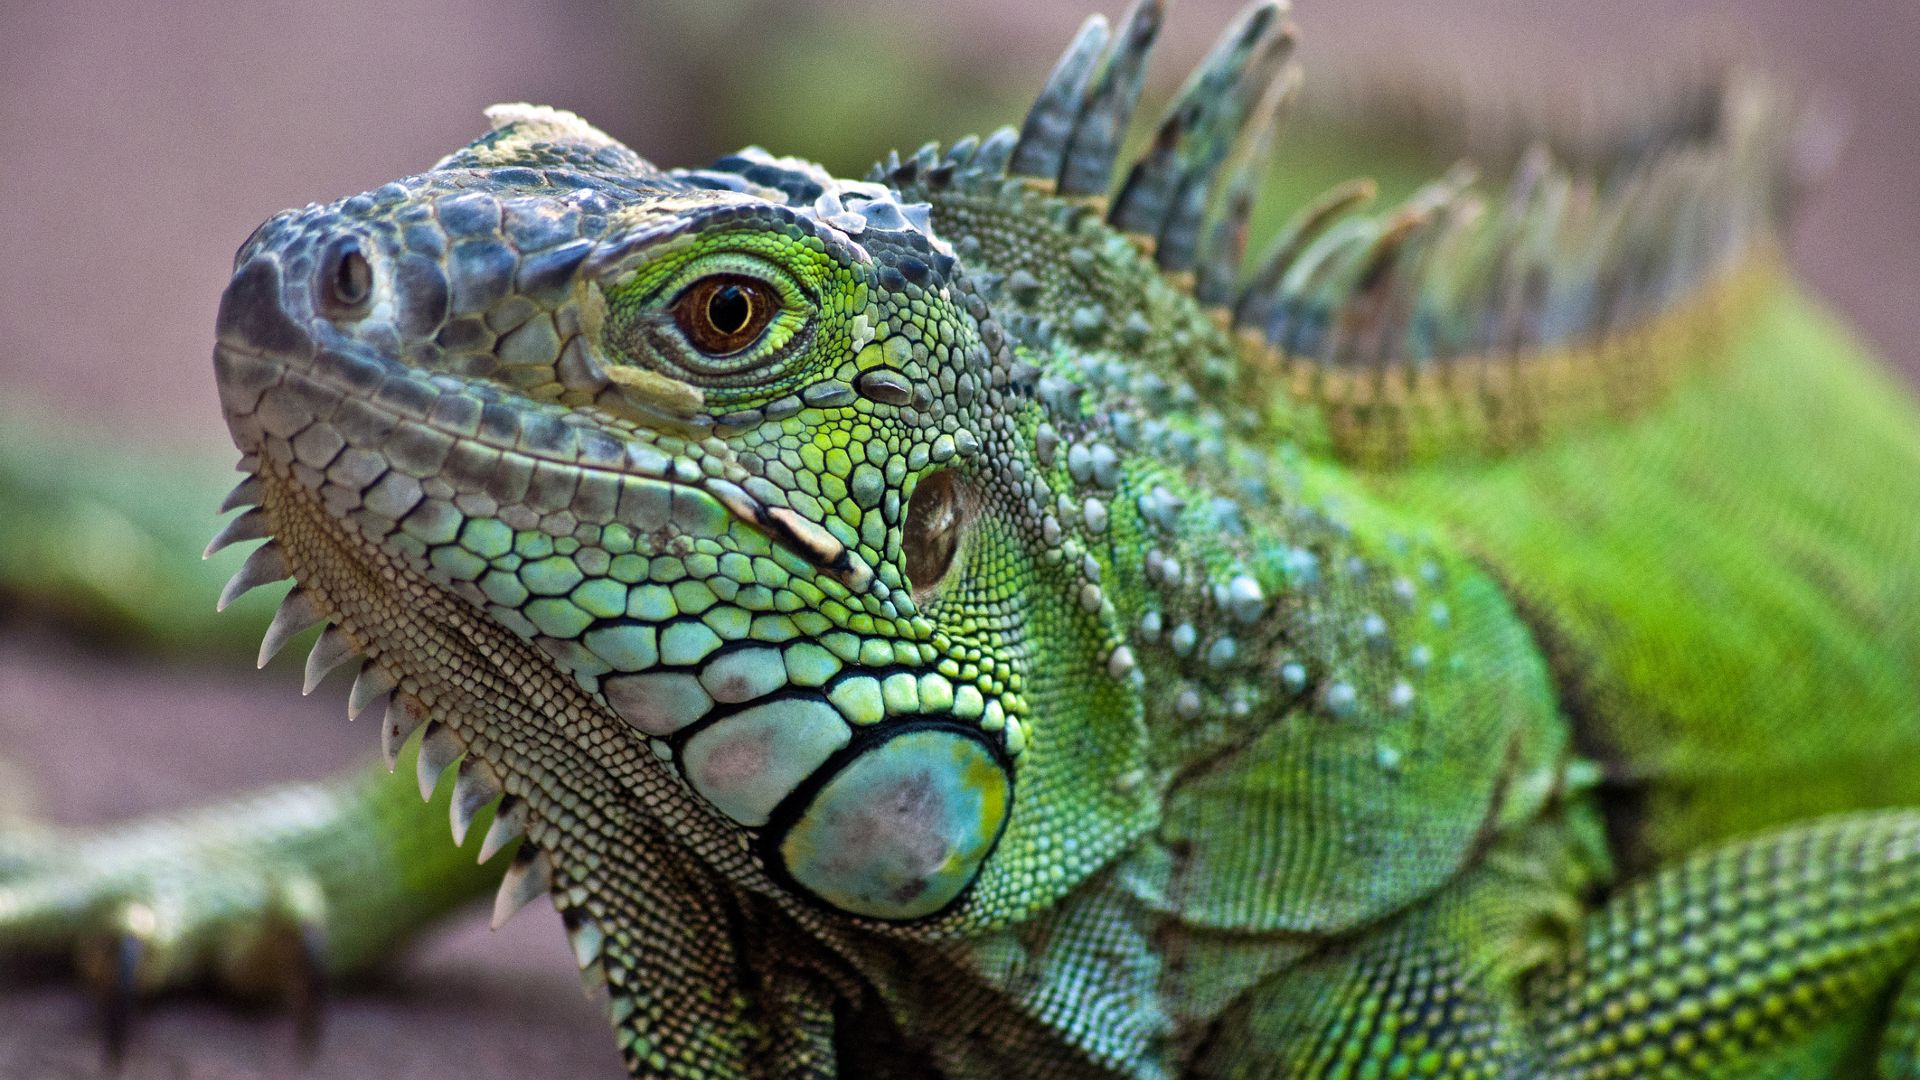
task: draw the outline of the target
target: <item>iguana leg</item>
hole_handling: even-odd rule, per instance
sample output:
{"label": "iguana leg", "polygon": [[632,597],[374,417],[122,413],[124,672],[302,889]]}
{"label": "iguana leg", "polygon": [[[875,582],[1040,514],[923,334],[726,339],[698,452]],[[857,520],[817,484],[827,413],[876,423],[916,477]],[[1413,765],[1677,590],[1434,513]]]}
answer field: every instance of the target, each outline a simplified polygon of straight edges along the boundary
{"label": "iguana leg", "polygon": [[[1913,1078],[1920,1038],[1920,812],[1896,810],[1823,819],[1708,850],[1624,888],[1573,926],[1571,946],[1557,946],[1551,881],[1490,864],[1377,930],[1337,946],[1262,987],[1219,1023],[1199,1058],[1199,1075],[1622,1078],[1794,1078],[1871,1076],[1876,1049],[1881,1077]],[[1890,1015],[1883,1005],[1899,983]]]}
{"label": "iguana leg", "polygon": [[8,865],[0,865],[0,961],[30,955],[68,955],[106,1002],[110,1051],[133,999],[166,990],[210,985],[249,997],[279,998],[307,1016],[326,983],[375,965],[416,929],[497,882],[505,859],[476,864],[489,814],[476,821],[462,849],[449,836],[450,783],[442,783],[432,803],[421,802],[411,751],[392,775],[382,767],[323,783],[282,787],[178,816],[138,821],[99,830],[51,830],[0,838],[0,852],[15,852]]}
{"label": "iguana leg", "polygon": [[1916,1032],[1913,975],[1920,952],[1920,811],[1891,811],[1823,819],[1705,851],[1624,890],[1586,920],[1580,940],[1563,961],[1540,971],[1523,986],[1544,1055],[1557,1075],[1572,1078],[1646,1076],[1857,1076],[1866,1073],[1863,1038],[1889,990],[1905,974],[1905,986],[1883,1034],[1882,1075],[1910,1077]]}
{"label": "iguana leg", "polygon": [[1920,964],[1916,964],[1908,971],[1896,993],[1881,1036],[1878,1063],[1879,1075],[1887,1080],[1920,1080]]}

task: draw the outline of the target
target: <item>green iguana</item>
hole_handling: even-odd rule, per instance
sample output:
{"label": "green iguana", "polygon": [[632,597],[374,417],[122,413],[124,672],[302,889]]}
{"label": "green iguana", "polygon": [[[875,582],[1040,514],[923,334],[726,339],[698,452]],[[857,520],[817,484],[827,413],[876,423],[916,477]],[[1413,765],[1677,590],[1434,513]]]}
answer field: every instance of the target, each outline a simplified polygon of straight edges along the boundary
{"label": "green iguana", "polygon": [[0,946],[67,951],[120,998],[206,981],[300,993],[370,966],[427,920],[490,888],[497,918],[542,895],[561,910],[583,973],[606,985],[616,1039],[633,1076],[1920,1077],[1920,597],[1920,409],[1785,280],[1776,253],[1801,111],[1762,83],[1734,77],[1589,146],[1527,151],[1495,192],[1455,171],[1380,213],[1357,182],[1302,207],[1262,254],[1242,258],[1273,117],[1293,87],[1292,31],[1277,4],[1252,6],[1191,78],[1136,159],[1116,167],[1163,5],[1144,0],[1117,26],[1089,19],[1020,126],[887,160],[859,182],[753,148],[700,169],[661,170],[570,113],[519,104],[492,109],[493,131],[421,175],[270,219],[240,248],[220,312],[214,366],[244,477],[214,547],[260,539],[226,595],[292,577],[261,657],[318,623],[307,679],[359,662],[348,711],[383,716],[388,769],[77,839],[23,838],[0,849]]}

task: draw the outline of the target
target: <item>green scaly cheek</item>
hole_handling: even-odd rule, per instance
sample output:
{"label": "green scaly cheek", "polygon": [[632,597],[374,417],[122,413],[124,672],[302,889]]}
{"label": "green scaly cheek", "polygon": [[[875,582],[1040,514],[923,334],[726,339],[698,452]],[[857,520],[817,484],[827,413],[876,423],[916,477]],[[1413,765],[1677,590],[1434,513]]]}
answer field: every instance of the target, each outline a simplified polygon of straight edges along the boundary
{"label": "green scaly cheek", "polygon": [[923,727],[906,731],[865,751],[835,773],[809,802],[778,846],[782,863],[795,882],[831,906],[850,913],[891,920],[914,919],[934,914],[952,902],[974,880],[1005,826],[1011,798],[1011,780],[1002,765],[977,737],[952,729]]}

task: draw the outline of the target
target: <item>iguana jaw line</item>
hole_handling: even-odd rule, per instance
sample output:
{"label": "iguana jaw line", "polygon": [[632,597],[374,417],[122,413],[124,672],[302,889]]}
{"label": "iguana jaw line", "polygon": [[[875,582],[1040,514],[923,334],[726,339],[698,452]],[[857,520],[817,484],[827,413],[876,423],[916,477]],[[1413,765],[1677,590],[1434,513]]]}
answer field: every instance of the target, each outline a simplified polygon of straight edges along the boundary
{"label": "iguana jaw line", "polygon": [[[365,580],[402,575],[462,601],[484,620],[488,600],[469,582],[456,581],[389,545],[392,536],[405,534],[410,513],[387,535],[372,535],[366,517],[345,503],[354,496],[341,476],[315,463],[319,457],[297,445],[307,430],[328,430],[324,420],[287,438],[249,422],[250,417],[229,411],[236,441],[246,455],[241,468],[254,474],[262,523],[217,536],[208,552],[244,539],[268,538],[266,549],[285,567],[274,579],[290,576],[297,584],[263,644],[261,665],[295,635],[318,622],[343,624],[340,607],[310,586],[317,572],[351,566]],[[644,483],[666,494],[666,500],[695,499],[708,514],[718,510],[757,528],[796,557],[851,586],[872,582],[873,572],[858,555],[821,528],[787,508],[766,506],[729,481],[695,473],[693,482],[682,482],[681,459],[666,459],[657,454],[630,456],[631,470],[599,469],[538,451],[522,454],[538,464]],[[268,412],[285,407],[284,399],[322,392],[360,409],[359,423],[394,429],[408,425],[492,447],[503,441],[448,431],[434,424],[430,411],[354,396],[328,368],[316,362],[299,371],[284,355],[222,343],[215,357],[225,388],[229,377],[250,378],[261,365],[279,369],[283,381],[260,394]],[[395,651],[373,649],[372,627],[347,628],[353,655]],[[291,534],[303,531],[323,533],[329,542],[304,548],[288,542]],[[416,673],[402,668],[368,676],[377,683],[400,684]],[[231,585],[226,600],[264,581],[248,581],[245,569]],[[356,716],[376,694],[363,690],[355,694],[349,713]],[[450,457],[445,475],[476,485],[484,476],[460,477]],[[571,676],[544,657],[555,678],[571,683]],[[599,706],[609,723],[624,726],[618,717]],[[316,682],[324,670],[310,673],[309,683]],[[348,654],[329,659],[344,664]]]}
{"label": "iguana jaw line", "polygon": [[[541,892],[560,893],[566,885],[554,876],[563,859],[547,845],[571,836],[542,824],[568,815],[567,806],[606,807],[610,797],[587,790],[609,780],[628,797],[623,803],[637,816],[660,804],[662,785],[671,787],[690,816],[675,815],[670,831],[736,884],[771,897],[789,910],[796,904],[746,854],[735,825],[687,788],[682,777],[650,751],[631,723],[581,688],[561,665],[490,618],[482,602],[427,566],[395,550],[328,505],[328,488],[305,478],[294,442],[269,433],[251,446],[240,467],[252,474],[239,488],[253,503],[267,551],[295,583],[263,646],[263,659],[316,623],[325,629],[308,664],[309,690],[337,664],[365,662],[348,701],[350,719],[383,694],[390,694],[382,735],[390,762],[414,731],[421,731],[417,769],[423,798],[429,798],[445,773],[455,773],[452,832],[460,844],[477,818],[489,825],[480,850],[483,860],[524,834],[527,839],[502,885],[495,909],[496,925]],[[532,728],[552,735],[559,727],[569,764],[543,776],[523,772],[497,748]],[[480,716],[471,695],[447,683],[447,674],[482,672],[511,691],[489,695],[490,701],[520,715],[506,723]],[[221,348],[222,367],[274,360],[259,350]],[[788,525],[791,510],[761,510],[776,529]],[[575,702],[551,715],[532,704],[570,699]],[[713,496],[706,487],[664,481],[676,490]],[[497,811],[491,824],[478,812],[491,806]],[[576,776],[598,781],[576,787]]]}
{"label": "iguana jaw line", "polygon": [[[344,366],[380,365],[390,384],[395,373],[407,375],[415,387],[437,393],[479,395],[505,404],[488,415],[517,420],[544,412],[562,418],[579,415],[578,410],[512,397],[493,384],[444,373],[425,375],[392,361],[345,351],[330,351],[322,355],[340,359],[337,365],[222,342],[214,351],[230,427],[243,454],[274,453],[288,462],[307,465],[291,475],[318,491],[321,467],[303,460],[293,441],[324,422],[316,421],[285,437],[266,427],[256,414],[260,402],[279,388],[283,407],[292,399],[319,396],[356,411],[363,430],[412,428],[426,438],[457,442],[462,453],[446,456],[442,467],[455,482],[486,483],[500,467],[488,470],[470,453],[473,447],[526,459],[531,463],[598,477],[615,485],[624,479],[654,481],[684,496],[711,499],[739,520],[758,528],[776,543],[858,593],[873,581],[874,571],[860,555],[818,525],[786,507],[764,503],[733,481],[689,468],[685,459],[664,456],[636,433],[626,434],[625,453],[616,464],[610,454],[592,463],[536,446],[525,447],[515,433],[457,430],[428,408],[413,407],[405,398],[378,399],[361,395],[340,373]],[[244,396],[226,393],[229,384],[263,382],[276,370],[280,378],[253,397],[254,411],[236,411]],[[390,435],[364,439],[369,450],[390,446]]]}

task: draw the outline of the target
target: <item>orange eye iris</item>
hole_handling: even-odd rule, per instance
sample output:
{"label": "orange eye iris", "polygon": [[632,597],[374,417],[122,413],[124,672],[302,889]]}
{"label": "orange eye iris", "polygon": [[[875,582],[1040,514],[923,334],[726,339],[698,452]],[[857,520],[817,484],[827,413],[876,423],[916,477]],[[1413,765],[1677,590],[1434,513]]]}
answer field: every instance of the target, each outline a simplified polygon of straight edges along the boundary
{"label": "orange eye iris", "polygon": [[673,316],[677,326],[699,351],[711,356],[725,356],[745,349],[759,338],[778,310],[778,303],[772,289],[762,282],[745,276],[721,274],[699,279],[682,292],[672,305]]}

